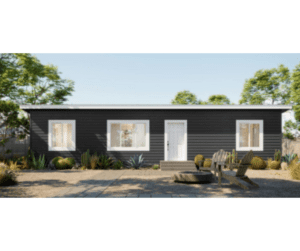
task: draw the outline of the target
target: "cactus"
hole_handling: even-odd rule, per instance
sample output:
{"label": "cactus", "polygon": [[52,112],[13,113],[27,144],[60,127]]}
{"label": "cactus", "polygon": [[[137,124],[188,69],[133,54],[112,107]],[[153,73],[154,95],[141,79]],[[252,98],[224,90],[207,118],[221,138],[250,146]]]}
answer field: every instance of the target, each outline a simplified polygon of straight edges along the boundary
{"label": "cactus", "polygon": [[282,155],[280,150],[275,150],[274,159],[276,161],[280,161],[281,163],[281,159]]}
{"label": "cactus", "polygon": [[90,165],[90,157],[91,157],[89,152],[89,148],[86,152],[81,155],[81,165],[87,167]]}
{"label": "cactus", "polygon": [[234,148],[232,151],[232,153],[229,153],[227,159],[229,164],[236,163],[237,163],[238,158],[238,154],[235,150]]}

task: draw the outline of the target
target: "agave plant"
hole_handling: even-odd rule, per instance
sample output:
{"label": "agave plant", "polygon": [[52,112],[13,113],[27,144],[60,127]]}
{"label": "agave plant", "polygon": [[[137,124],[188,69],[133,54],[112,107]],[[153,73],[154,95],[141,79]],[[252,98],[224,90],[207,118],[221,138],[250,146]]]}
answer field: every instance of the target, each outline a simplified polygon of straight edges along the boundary
{"label": "agave plant", "polygon": [[139,169],[141,167],[145,166],[146,162],[144,160],[141,153],[140,155],[136,154],[135,154],[132,158],[131,156],[129,161],[127,161],[127,165],[128,163],[129,167],[134,167],[132,168]]}
{"label": "agave plant", "polygon": [[34,154],[32,157],[32,164],[35,170],[36,169],[44,169],[45,167],[45,155],[40,156],[42,155],[40,155],[38,159],[35,159]]}
{"label": "agave plant", "polygon": [[286,164],[290,164],[290,163],[296,156],[297,158],[297,154],[293,153],[295,154],[286,154],[286,155],[282,157],[282,161],[288,163]]}

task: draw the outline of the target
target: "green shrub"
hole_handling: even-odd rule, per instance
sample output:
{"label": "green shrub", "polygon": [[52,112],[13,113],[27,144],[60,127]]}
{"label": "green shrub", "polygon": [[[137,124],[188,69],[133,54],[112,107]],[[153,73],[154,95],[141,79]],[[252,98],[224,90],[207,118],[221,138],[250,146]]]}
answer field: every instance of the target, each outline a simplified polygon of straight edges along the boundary
{"label": "green shrub", "polygon": [[157,164],[155,165],[153,165],[153,169],[156,170],[160,168],[161,167]]}
{"label": "green shrub", "polygon": [[142,167],[145,167],[146,166],[146,162],[143,157],[142,154],[138,155],[139,154],[135,154],[132,158],[131,156],[128,162],[127,160],[127,165],[130,167],[132,167],[136,169],[138,169]]}
{"label": "green shrub", "polygon": [[38,159],[34,159],[36,158],[33,156],[32,161],[32,165],[34,169],[39,169],[37,170],[45,169],[45,155],[42,156],[41,154]]}
{"label": "green shrub", "polygon": [[212,161],[211,159],[205,159],[204,164],[203,162],[203,167],[211,167]]}
{"label": "green shrub", "polygon": [[6,186],[13,185],[17,184],[17,177],[16,172],[8,168],[9,167],[5,164],[0,163],[0,186]]}
{"label": "green shrub", "polygon": [[290,174],[292,178],[296,180],[300,180],[300,163],[298,161],[298,157],[297,157],[293,159],[290,164],[289,167]]}
{"label": "green shrub", "polygon": [[254,156],[251,161],[251,164],[250,169],[260,170],[261,169],[265,169],[267,166],[266,162],[263,160],[264,159],[258,156]]}
{"label": "green shrub", "polygon": [[[89,168],[91,163],[90,162],[91,157],[89,151],[89,149],[81,155],[81,166],[85,166],[85,167]],[[95,155],[97,155],[96,153]]]}
{"label": "green shrub", "polygon": [[113,163],[114,163],[113,159],[109,157],[106,155],[101,154],[99,157],[98,165],[100,169],[107,169],[113,167]]}
{"label": "green shrub", "polygon": [[268,161],[268,168],[275,170],[279,170],[281,167],[281,162],[279,161]]}
{"label": "green shrub", "polygon": [[196,166],[199,167],[199,161],[204,160],[204,156],[199,154],[195,156],[194,161]]}
{"label": "green shrub", "polygon": [[52,161],[52,162],[58,170],[71,169],[75,164],[75,160],[72,158],[65,158],[58,156],[60,157],[55,157]]}
{"label": "green shrub", "polygon": [[113,167],[115,169],[121,169],[123,166],[123,162],[121,160],[117,160],[119,161],[114,162]]}

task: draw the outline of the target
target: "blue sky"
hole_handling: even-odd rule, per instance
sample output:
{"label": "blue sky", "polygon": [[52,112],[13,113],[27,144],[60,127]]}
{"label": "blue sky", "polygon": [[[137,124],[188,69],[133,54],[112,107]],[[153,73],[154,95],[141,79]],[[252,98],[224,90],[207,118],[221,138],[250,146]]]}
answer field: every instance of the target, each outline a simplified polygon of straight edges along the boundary
{"label": "blue sky", "polygon": [[68,78],[75,81],[75,91],[66,103],[71,104],[169,104],[178,91],[188,90],[194,93],[202,100],[207,100],[210,95],[217,94],[226,94],[232,102],[237,103],[240,98],[244,83],[246,79],[252,77],[257,70],[276,67],[281,63],[293,70],[294,66],[300,63],[300,54],[179,54],[75,54],[48,54],[33,54],[44,64],[50,63],[57,66],[63,78]]}

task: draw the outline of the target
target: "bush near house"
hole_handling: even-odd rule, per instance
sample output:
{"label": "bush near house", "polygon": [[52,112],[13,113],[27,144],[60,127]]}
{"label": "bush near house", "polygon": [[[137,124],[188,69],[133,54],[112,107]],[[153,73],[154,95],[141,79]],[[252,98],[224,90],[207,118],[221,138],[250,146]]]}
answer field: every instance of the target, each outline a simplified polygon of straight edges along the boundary
{"label": "bush near house", "polygon": [[263,160],[264,159],[258,156],[254,156],[252,160],[251,159],[251,164],[250,169],[261,170],[261,169],[265,169],[267,166],[266,162]]}
{"label": "bush near house", "polygon": [[203,162],[203,167],[211,167],[212,161],[211,159],[205,159],[204,164]]}
{"label": "bush near house", "polygon": [[[13,185],[17,184],[17,176],[16,172],[18,169],[18,167],[16,161],[14,164],[13,161],[10,165],[10,166],[6,164],[3,162],[1,162],[0,165],[0,186],[6,186]],[[10,169],[10,167],[14,169],[15,170]]]}
{"label": "bush near house", "polygon": [[123,166],[123,162],[121,160],[117,160],[119,161],[114,162],[113,167],[115,169],[121,169]]}
{"label": "bush near house", "polygon": [[52,162],[58,170],[71,169],[75,164],[75,160],[72,158],[64,158],[59,156],[59,157],[54,158],[52,161]]}
{"label": "bush near house", "polygon": [[296,180],[300,180],[300,165],[298,157],[297,157],[293,159],[290,164],[289,167],[291,177]]}
{"label": "bush near house", "polygon": [[153,164],[153,169],[156,170],[160,168],[161,167],[157,164],[155,164],[154,166]]}
{"label": "bush near house", "polygon": [[199,167],[199,161],[200,161],[204,160],[204,156],[200,154],[199,154],[195,156],[194,161],[196,166]]}

